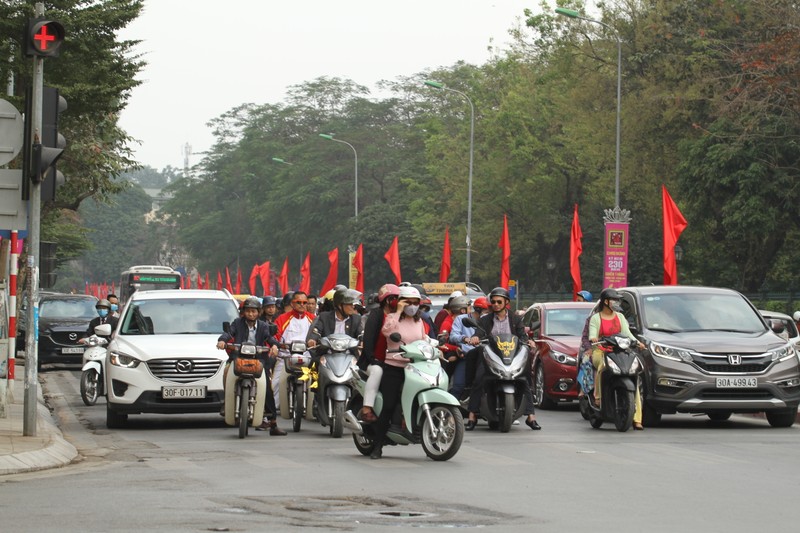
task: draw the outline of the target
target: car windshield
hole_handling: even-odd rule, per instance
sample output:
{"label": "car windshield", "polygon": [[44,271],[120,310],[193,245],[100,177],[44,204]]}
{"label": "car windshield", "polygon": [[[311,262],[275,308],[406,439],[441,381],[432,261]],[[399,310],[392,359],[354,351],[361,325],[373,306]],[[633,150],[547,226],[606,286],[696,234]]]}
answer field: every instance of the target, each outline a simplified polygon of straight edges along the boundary
{"label": "car windshield", "polygon": [[39,317],[44,319],[63,318],[85,319],[90,320],[98,315],[95,309],[96,300],[90,299],[47,299],[40,302],[39,311]]}
{"label": "car windshield", "polygon": [[642,313],[643,322],[647,328],[675,332],[700,331],[724,331],[748,333],[764,332],[765,328],[758,315],[741,295],[733,293],[670,293],[659,295],[649,295],[644,298]]}
{"label": "car windshield", "polygon": [[589,306],[585,308],[571,309],[551,309],[546,311],[546,318],[544,335],[549,336],[573,336],[580,337],[582,335],[586,320],[592,310]]}
{"label": "car windshield", "polygon": [[173,299],[158,299],[131,301],[122,320],[121,335],[207,334],[220,334],[223,330],[223,322],[232,322],[237,316],[236,304],[229,300],[202,298],[177,298]]}

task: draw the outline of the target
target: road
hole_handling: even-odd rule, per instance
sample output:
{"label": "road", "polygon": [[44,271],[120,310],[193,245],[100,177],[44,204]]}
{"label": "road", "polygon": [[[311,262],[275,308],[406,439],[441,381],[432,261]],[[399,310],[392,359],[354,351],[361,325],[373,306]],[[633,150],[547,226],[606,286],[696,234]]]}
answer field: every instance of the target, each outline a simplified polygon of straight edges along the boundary
{"label": "road", "polygon": [[0,508],[3,531],[301,531],[393,531],[423,528],[475,528],[487,531],[572,531],[577,530],[637,532],[793,530],[800,464],[798,445],[800,427],[773,430],[764,420],[737,415],[723,424],[688,415],[665,416],[662,427],[622,434],[609,427],[593,431],[573,408],[539,412],[543,431],[533,432],[521,424],[506,434],[491,431],[483,424],[467,435],[460,451],[450,462],[438,463],[426,458],[420,446],[386,448],[381,461],[360,456],[349,437],[331,439],[326,429],[307,422],[300,432],[273,438],[265,432],[254,432],[245,440],[238,439],[236,429],[224,427],[218,415],[131,415],[128,429],[112,431],[105,429],[105,401],[91,407],[83,406],[78,393],[78,371],[44,371],[45,389],[66,437],[81,451],[83,461],[59,470],[0,478]]}

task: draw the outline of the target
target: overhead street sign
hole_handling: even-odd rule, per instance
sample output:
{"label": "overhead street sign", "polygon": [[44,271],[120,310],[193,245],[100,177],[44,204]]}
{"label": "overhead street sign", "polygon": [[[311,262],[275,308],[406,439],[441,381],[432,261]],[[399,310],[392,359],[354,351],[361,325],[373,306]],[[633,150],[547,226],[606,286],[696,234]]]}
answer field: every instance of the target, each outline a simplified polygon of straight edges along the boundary
{"label": "overhead street sign", "polygon": [[14,159],[19,152],[23,145],[23,138],[24,126],[22,118],[20,114],[12,104],[6,100],[0,99],[0,165],[5,165]]}

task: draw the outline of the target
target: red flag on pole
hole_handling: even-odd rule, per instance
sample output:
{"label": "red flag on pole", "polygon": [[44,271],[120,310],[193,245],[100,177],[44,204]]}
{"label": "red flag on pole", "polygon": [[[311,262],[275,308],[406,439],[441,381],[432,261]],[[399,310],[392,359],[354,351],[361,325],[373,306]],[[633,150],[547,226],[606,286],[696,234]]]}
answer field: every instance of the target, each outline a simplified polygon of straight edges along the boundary
{"label": "red flag on pole", "polygon": [[306,257],[301,266],[300,272],[301,276],[300,291],[301,291],[307,294],[310,292],[311,281],[310,262],[310,251]]}
{"label": "red flag on pole", "polygon": [[573,283],[573,300],[577,299],[577,293],[582,290],[580,266],[579,257],[582,253],[582,233],[579,221],[578,204],[575,203],[573,219],[571,230],[570,251],[570,270]]}
{"label": "red flag on pole", "polygon": [[385,260],[389,263],[390,268],[394,274],[397,284],[401,283],[400,259],[399,256],[399,245],[398,236],[395,236],[391,245],[384,256]]}
{"label": "red flag on pole", "polygon": [[321,296],[325,294],[337,284],[338,276],[338,254],[339,256],[338,248],[335,248],[327,253],[330,265],[329,272],[320,292]]}
{"label": "red flag on pole", "polygon": [[363,244],[359,244],[359,245],[353,258],[352,265],[357,271],[356,290],[363,294],[364,290],[363,258]]}
{"label": "red flag on pole", "polygon": [[202,277],[199,271],[196,274],[196,285],[198,289],[204,289],[204,286],[203,282]]}
{"label": "red flag on pole", "polygon": [[270,261],[267,261],[259,266],[259,275],[264,293],[264,295],[268,295],[270,292],[270,283],[269,285],[270,277]]}
{"label": "red flag on pole", "polygon": [[447,227],[445,231],[444,242],[441,263],[439,281],[441,283],[447,283],[450,274],[451,268],[450,256],[451,254],[449,234],[449,227]]}
{"label": "red flag on pole", "polygon": [[675,285],[678,283],[677,272],[677,267],[675,255],[675,247],[681,234],[687,226],[687,222],[667,191],[666,187],[662,184],[663,235],[664,245],[663,255],[664,269],[664,285]]}
{"label": "red flag on pole", "polygon": [[504,214],[503,231],[498,246],[501,250],[501,260],[500,285],[507,290],[509,288],[510,270],[510,244],[507,220],[507,215]]}
{"label": "red flag on pole", "polygon": [[242,294],[241,290],[242,282],[242,278],[241,271],[238,265],[237,266],[237,273],[235,290],[236,290],[235,294]]}
{"label": "red flag on pole", "polygon": [[218,269],[217,278],[217,283],[216,288],[217,290],[221,290],[224,287],[222,278],[221,273]]}
{"label": "red flag on pole", "polygon": [[191,278],[189,274],[190,273],[187,273],[186,278],[186,289],[190,289],[192,288],[191,283]]}
{"label": "red flag on pole", "polygon": [[209,272],[207,271],[206,270],[205,277],[205,289],[210,290],[211,288],[209,276]]}
{"label": "red flag on pole", "polygon": [[279,286],[283,295],[289,292],[289,288],[288,277],[289,272],[288,257],[287,257],[283,265],[282,270],[278,278]]}
{"label": "red flag on pole", "polygon": [[259,273],[259,265],[255,264],[251,272],[249,279],[249,286],[251,295],[255,295],[256,293],[257,281]]}
{"label": "red flag on pole", "polygon": [[226,289],[230,292],[234,294],[238,294],[239,293],[234,293],[233,288],[231,281],[230,274],[228,266],[225,267],[226,275],[226,280],[225,278],[226,285]]}

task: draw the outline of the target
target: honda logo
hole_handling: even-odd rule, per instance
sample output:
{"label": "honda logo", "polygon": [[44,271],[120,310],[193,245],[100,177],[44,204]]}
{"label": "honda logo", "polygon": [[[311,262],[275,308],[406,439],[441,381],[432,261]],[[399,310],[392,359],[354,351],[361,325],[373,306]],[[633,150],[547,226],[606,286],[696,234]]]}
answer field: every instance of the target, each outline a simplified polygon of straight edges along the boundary
{"label": "honda logo", "polygon": [[187,360],[181,360],[176,363],[176,370],[181,373],[189,373],[193,370],[193,365],[191,361]]}
{"label": "honda logo", "polygon": [[729,354],[728,357],[729,364],[734,365],[741,365],[742,361],[742,356],[738,354]]}

